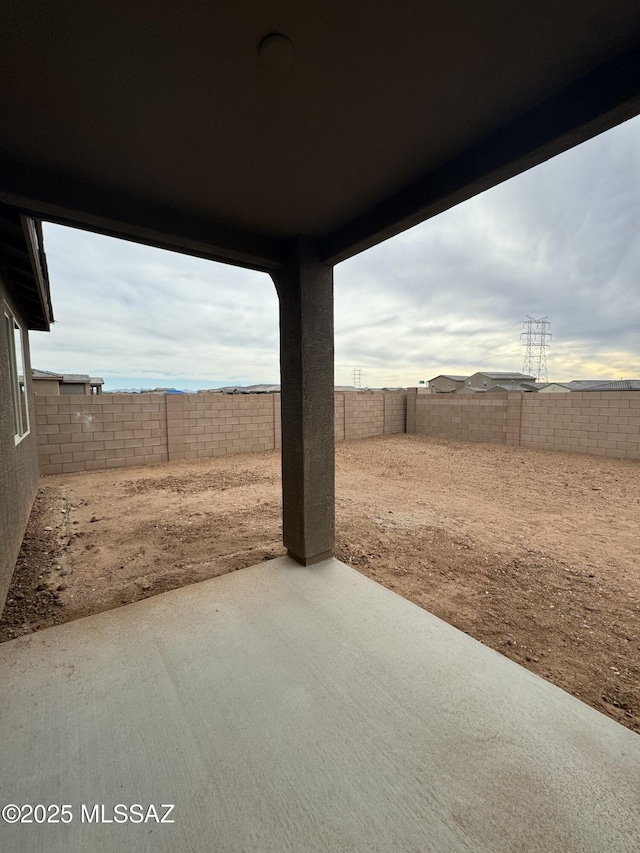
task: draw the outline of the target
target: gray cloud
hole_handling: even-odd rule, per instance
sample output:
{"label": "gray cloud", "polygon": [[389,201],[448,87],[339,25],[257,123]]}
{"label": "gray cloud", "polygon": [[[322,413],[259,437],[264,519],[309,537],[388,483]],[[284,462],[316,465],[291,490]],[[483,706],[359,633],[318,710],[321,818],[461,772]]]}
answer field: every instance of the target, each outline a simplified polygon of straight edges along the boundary
{"label": "gray cloud", "polygon": [[[523,356],[519,335],[526,315],[550,317],[554,339],[548,355],[550,378],[565,379],[593,376],[640,376],[640,240],[640,119],[636,119],[336,267],[336,381],[350,383],[352,368],[362,368],[364,382],[371,385],[407,385],[443,372],[469,373],[480,368],[521,369]],[[183,377],[240,382],[274,381],[278,376],[277,297],[268,276],[59,227],[45,226],[45,239],[51,274],[54,305],[58,322],[50,335],[32,334],[33,364],[41,368],[99,373],[109,376]]]}
{"label": "gray cloud", "polygon": [[[599,375],[640,375],[640,301],[638,292],[640,201],[637,190],[640,173],[640,120],[636,119],[381,245],[337,268],[338,315],[356,313],[363,328],[369,317],[375,318],[377,339],[395,341],[398,355],[388,366],[396,377],[414,371],[406,382],[447,369],[463,373],[488,365],[498,369],[519,369],[523,365],[519,334],[525,316],[550,317],[554,340],[548,356],[550,373],[559,378]],[[378,376],[378,365],[371,361],[360,364],[366,375]],[[395,313],[399,319],[385,332],[383,320],[386,305],[389,317]],[[337,336],[349,335],[346,324],[337,323]],[[339,348],[342,357],[350,351],[347,342]],[[366,361],[366,351],[352,353]],[[358,295],[368,289],[366,301]]]}

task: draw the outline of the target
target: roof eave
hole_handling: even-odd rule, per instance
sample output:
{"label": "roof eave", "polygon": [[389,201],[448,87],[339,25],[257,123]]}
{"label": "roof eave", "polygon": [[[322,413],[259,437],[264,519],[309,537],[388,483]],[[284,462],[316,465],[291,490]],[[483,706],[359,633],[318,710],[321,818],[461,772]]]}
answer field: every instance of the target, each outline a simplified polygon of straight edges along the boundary
{"label": "roof eave", "polygon": [[48,331],[51,324],[54,320],[50,292],[48,272],[43,240],[42,222],[21,214],[21,220],[32,271],[39,307],[38,317],[32,313],[29,319],[29,328],[33,330]]}

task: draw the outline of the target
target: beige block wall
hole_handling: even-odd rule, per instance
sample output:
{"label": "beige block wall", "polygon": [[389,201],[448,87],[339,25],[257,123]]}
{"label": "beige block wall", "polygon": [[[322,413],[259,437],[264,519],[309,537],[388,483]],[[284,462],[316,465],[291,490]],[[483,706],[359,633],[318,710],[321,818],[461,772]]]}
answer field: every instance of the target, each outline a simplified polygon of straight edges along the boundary
{"label": "beige block wall", "polygon": [[[33,398],[41,474],[49,474],[159,463],[174,459],[191,459],[280,448],[280,395],[240,395],[200,394],[196,395],[107,395],[79,397],[43,396]],[[565,450],[640,459],[640,394],[629,392],[578,392],[548,395],[526,394],[431,395],[415,389],[404,392],[340,392],[335,395],[335,441],[359,439],[376,435],[409,432],[466,441],[480,441],[555,450]]]}
{"label": "beige block wall", "polygon": [[345,440],[354,440],[384,434],[384,394],[380,392],[363,392],[344,393],[345,414],[344,418],[345,426]]}
{"label": "beige block wall", "polygon": [[336,442],[345,440],[346,429],[345,428],[345,393],[337,393],[334,395],[335,426],[334,433]]}
{"label": "beige block wall", "polygon": [[167,417],[167,430],[169,437],[169,456],[171,460],[200,458],[250,452],[261,452],[274,449],[276,445],[275,426],[275,409],[279,409],[279,395],[243,395],[199,394],[195,395],[166,395]]}
{"label": "beige block wall", "polygon": [[407,408],[407,391],[381,392],[377,391],[361,391],[357,392],[341,392],[335,394],[335,441],[354,440],[383,434],[406,433]]}
{"label": "beige block wall", "polygon": [[274,414],[274,446],[277,451],[281,449],[281,394],[272,394]]}
{"label": "beige block wall", "polygon": [[384,434],[390,434],[405,433],[407,428],[407,395],[406,391],[399,391],[397,392],[383,392],[384,410]]}
{"label": "beige block wall", "polygon": [[640,459],[640,395],[636,392],[571,392],[545,395],[521,393],[423,396],[410,389],[407,405],[407,432],[467,441],[481,441],[552,450],[561,450],[636,459]]}
{"label": "beige block wall", "polygon": [[[281,418],[280,395],[224,395],[215,393],[186,395],[105,395],[84,397],[42,396],[35,401],[41,474],[52,474],[159,463],[177,459],[193,459],[232,454],[281,449]],[[335,436],[337,441],[405,431],[406,392],[354,392],[335,394]]]}
{"label": "beige block wall", "polygon": [[508,401],[511,394],[484,394],[464,395],[414,395],[415,403],[415,416],[412,417],[413,429],[416,433],[438,437],[469,441],[497,443],[506,443],[506,433]]}
{"label": "beige block wall", "polygon": [[569,392],[544,395],[524,395],[521,434],[521,446],[555,450],[564,450],[640,460],[640,392]]}
{"label": "beige block wall", "polygon": [[67,473],[137,465],[154,464],[168,460],[165,396],[155,395],[137,395],[63,396],[38,396],[35,401],[41,474]]}

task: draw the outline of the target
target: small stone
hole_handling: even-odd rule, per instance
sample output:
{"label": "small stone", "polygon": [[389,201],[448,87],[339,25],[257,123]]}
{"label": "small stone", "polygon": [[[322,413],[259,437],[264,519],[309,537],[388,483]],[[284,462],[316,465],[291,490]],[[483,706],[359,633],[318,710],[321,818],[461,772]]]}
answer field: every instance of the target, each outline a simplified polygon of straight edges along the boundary
{"label": "small stone", "polygon": [[62,584],[59,584],[56,588],[57,591],[59,592],[63,591],[67,588],[66,585]]}
{"label": "small stone", "polygon": [[52,531],[52,527],[50,526],[45,526],[43,531],[50,532]]}

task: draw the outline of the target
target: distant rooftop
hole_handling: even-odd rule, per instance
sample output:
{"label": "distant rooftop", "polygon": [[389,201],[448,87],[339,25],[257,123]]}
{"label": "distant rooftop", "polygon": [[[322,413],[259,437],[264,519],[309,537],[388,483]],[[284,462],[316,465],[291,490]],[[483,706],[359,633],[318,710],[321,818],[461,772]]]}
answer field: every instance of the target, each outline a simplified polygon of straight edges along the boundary
{"label": "distant rooftop", "polygon": [[640,380],[619,380],[617,381],[610,381],[599,384],[592,385],[583,389],[585,391],[590,391],[594,392],[599,391],[640,391]]}
{"label": "distant rooftop", "polygon": [[[276,393],[280,393],[280,384],[257,384],[246,386],[228,386],[211,389],[208,391],[200,391],[197,393],[214,393],[237,394]],[[400,390],[404,390],[398,387],[372,388],[359,387],[346,385],[337,385],[333,387],[335,392],[359,392],[375,390],[391,391]]]}
{"label": "distant rooftop", "polygon": [[33,368],[32,371],[32,378],[37,379],[55,379],[62,380],[64,375],[48,371],[40,370]]}
{"label": "distant rooftop", "polygon": [[539,384],[538,388],[543,389],[553,385],[563,387],[570,391],[608,391],[639,390],[640,380],[633,379],[623,380],[613,380],[609,378],[607,379],[598,379],[574,380],[563,382],[558,381]]}
{"label": "distant rooftop", "polygon": [[511,391],[532,392],[536,392],[540,389],[535,383],[515,382],[504,382],[502,383],[497,383],[486,389],[487,392],[498,391]]}
{"label": "distant rooftop", "polygon": [[62,375],[63,382],[89,382],[90,380],[89,375],[83,374],[66,373]]}
{"label": "distant rooftop", "polygon": [[605,378],[603,379],[575,380],[571,380],[570,382],[560,384],[566,384],[573,390],[586,390],[590,387],[610,383],[613,381],[609,378]]}
{"label": "distant rooftop", "polygon": [[88,383],[95,386],[104,384],[104,379],[101,377],[91,377],[86,374],[60,373],[32,368],[32,379],[43,379],[57,380],[63,382],[67,382]]}
{"label": "distant rooftop", "polygon": [[518,372],[490,372],[481,370],[476,372],[477,373],[487,376],[492,379],[503,380],[514,379],[535,381],[535,377]]}

